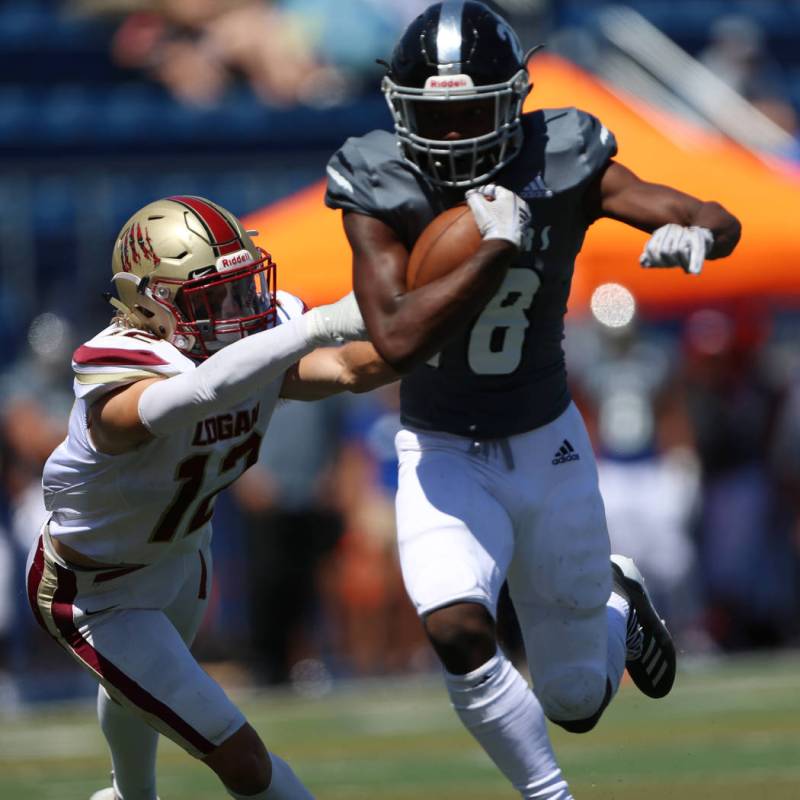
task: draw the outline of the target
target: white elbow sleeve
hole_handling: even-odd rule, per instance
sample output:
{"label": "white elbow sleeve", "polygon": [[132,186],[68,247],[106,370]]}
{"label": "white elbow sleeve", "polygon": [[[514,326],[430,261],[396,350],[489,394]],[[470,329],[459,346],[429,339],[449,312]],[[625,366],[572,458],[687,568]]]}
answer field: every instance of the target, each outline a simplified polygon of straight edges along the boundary
{"label": "white elbow sleeve", "polygon": [[155,436],[166,436],[177,428],[192,425],[209,415],[222,412],[258,393],[270,382],[282,376],[286,369],[314,348],[319,336],[305,315],[233,343],[216,353],[193,370],[150,385],[142,392],[138,405],[139,416],[145,427]]}

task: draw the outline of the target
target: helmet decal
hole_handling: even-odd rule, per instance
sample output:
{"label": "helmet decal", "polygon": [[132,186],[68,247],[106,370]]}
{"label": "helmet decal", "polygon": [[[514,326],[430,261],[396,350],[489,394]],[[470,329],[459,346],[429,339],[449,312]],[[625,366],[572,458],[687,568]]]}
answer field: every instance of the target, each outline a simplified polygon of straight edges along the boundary
{"label": "helmet decal", "polygon": [[147,227],[144,228],[144,234],[142,231],[141,225],[137,222],[137,241],[145,258],[149,260],[154,266],[158,266],[160,263],[160,259],[154,251]]}
{"label": "helmet decal", "polygon": [[124,232],[119,239],[118,247],[120,254],[120,259],[124,272],[130,272],[132,268],[128,246],[127,236]]}
{"label": "helmet decal", "polygon": [[120,259],[124,272],[130,272],[134,265],[140,265],[143,259],[150,262],[155,267],[159,266],[161,260],[154,250],[147,226],[142,229],[142,225],[138,222],[129,226],[121,235],[119,241]]}
{"label": "helmet decal", "polygon": [[134,234],[133,224],[128,230],[126,239],[127,238],[133,263],[138,265],[141,260],[136,247],[136,238]]}

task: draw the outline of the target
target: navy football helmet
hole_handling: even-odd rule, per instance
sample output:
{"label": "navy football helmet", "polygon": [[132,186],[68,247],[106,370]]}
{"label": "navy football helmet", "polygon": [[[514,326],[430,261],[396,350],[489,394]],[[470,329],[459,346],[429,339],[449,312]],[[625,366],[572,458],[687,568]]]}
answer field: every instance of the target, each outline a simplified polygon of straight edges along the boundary
{"label": "navy football helmet", "polygon": [[526,58],[516,34],[504,19],[476,0],[450,0],[432,5],[412,22],[396,46],[382,84],[382,89],[393,116],[398,143],[405,159],[435,185],[449,187],[469,187],[484,183],[518,154],[522,146],[521,115],[523,103],[531,88],[526,66]]}

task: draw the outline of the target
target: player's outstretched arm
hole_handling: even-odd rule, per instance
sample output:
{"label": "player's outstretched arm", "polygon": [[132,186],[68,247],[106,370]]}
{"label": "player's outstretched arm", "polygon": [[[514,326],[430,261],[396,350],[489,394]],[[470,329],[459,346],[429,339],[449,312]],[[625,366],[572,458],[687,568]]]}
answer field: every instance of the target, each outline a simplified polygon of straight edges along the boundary
{"label": "player's outstretched arm", "polygon": [[400,375],[381,358],[370,342],[352,342],[338,348],[320,348],[305,356],[296,364],[289,368],[285,374],[280,394],[281,398],[307,401],[320,399],[345,391],[356,393],[366,392],[399,379]]}
{"label": "player's outstretched arm", "polygon": [[165,379],[145,379],[98,400],[89,411],[89,426],[95,446],[103,452],[111,454],[125,452],[155,436],[168,435],[178,428],[193,424],[211,414],[222,412],[256,394],[268,383],[278,378],[304,355],[318,347],[365,338],[364,323],[352,293],[336,303],[318,307],[279,326],[236,341],[213,355],[193,370]]}
{"label": "player's outstretched arm", "polygon": [[[522,232],[528,221],[525,216],[528,207],[521,208],[510,191],[498,188],[497,200],[475,195],[468,201],[484,211],[483,224],[476,213],[483,240],[477,251],[457,269],[413,291],[406,290],[406,275],[409,252],[390,227],[376,218],[352,212],[344,213],[344,227],[353,252],[353,283],[371,340],[384,360],[401,374],[440,350],[445,341],[458,333],[473,316],[478,313],[499,288],[508,267],[517,254]],[[499,218],[492,221],[493,212],[501,212]]]}
{"label": "player's outstretched arm", "polygon": [[705,260],[725,257],[733,251],[741,236],[741,226],[739,220],[718,203],[704,201],[667,186],[642,181],[631,170],[612,160],[590,194],[590,202],[594,205],[589,214],[595,217],[603,216],[618,220],[652,234],[641,257],[642,266],[681,266],[686,272],[699,273]]}

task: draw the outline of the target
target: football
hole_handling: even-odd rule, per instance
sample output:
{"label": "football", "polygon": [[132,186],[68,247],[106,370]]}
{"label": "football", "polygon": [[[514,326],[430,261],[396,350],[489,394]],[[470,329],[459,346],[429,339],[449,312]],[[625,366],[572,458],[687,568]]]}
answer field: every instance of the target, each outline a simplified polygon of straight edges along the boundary
{"label": "football", "polygon": [[422,286],[452,271],[476,251],[481,242],[481,237],[470,208],[465,204],[460,204],[445,211],[432,220],[419,237],[411,252],[407,268],[406,283],[409,290]]}

